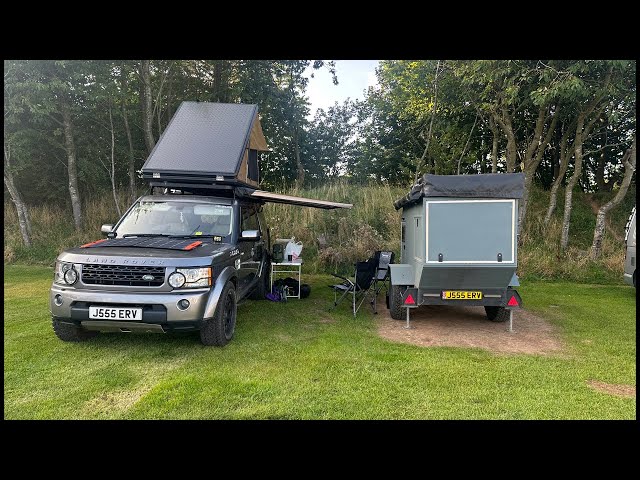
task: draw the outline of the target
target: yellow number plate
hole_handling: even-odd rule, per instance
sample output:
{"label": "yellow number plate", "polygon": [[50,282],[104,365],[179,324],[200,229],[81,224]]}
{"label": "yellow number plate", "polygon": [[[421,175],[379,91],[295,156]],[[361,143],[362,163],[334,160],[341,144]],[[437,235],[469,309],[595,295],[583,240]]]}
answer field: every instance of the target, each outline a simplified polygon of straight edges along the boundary
{"label": "yellow number plate", "polygon": [[482,292],[478,291],[442,291],[442,299],[447,300],[478,300],[482,299]]}

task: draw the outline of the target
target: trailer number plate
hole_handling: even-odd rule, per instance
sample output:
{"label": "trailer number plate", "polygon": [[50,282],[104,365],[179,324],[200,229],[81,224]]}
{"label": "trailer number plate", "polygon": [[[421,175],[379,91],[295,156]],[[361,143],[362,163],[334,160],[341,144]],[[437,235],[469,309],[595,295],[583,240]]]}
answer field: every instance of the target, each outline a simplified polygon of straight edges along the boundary
{"label": "trailer number plate", "polygon": [[478,291],[442,291],[442,300],[481,300],[483,297],[482,292]]}

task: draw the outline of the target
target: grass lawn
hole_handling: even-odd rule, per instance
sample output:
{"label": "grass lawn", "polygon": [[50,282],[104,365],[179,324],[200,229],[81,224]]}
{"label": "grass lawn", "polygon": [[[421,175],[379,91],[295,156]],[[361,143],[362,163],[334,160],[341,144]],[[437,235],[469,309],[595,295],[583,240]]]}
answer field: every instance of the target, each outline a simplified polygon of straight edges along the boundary
{"label": "grass lawn", "polygon": [[560,356],[496,355],[482,350],[444,347],[425,348],[389,342],[377,337],[375,317],[363,308],[355,320],[345,304],[330,313],[333,295],[329,287],[332,276],[303,276],[312,286],[311,298],[282,304],[265,301],[247,301],[239,307],[235,339],[225,348],[202,347],[197,334],[153,335],[103,334],[83,344],[64,343],[53,336],[48,309],[48,292],[53,274],[49,267],[4,266],[4,419],[110,418],[219,419],[636,419],[636,399],[620,398],[592,390],[586,381],[593,380],[615,384],[636,385],[636,290],[627,286],[578,285],[567,283],[528,283],[519,288],[526,306],[557,325],[569,350]]}

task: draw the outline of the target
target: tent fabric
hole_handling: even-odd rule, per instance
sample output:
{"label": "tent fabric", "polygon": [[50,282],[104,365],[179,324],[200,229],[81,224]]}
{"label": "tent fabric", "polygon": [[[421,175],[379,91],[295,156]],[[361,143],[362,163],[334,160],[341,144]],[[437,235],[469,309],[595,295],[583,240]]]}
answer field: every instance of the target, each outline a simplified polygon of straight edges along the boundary
{"label": "tent fabric", "polygon": [[393,203],[396,210],[410,206],[417,203],[424,197],[486,198],[499,198],[518,199],[522,198],[524,190],[524,173],[510,173],[507,174],[446,175],[440,175],[426,174],[413,186],[408,194]]}

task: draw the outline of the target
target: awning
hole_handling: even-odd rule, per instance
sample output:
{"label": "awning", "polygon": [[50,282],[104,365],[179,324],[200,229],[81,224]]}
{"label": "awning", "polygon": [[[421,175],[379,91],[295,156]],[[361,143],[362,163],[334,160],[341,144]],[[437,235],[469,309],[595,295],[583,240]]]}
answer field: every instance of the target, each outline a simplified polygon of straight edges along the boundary
{"label": "awning", "polygon": [[352,208],[353,204],[349,204],[319,200],[306,198],[273,193],[260,190],[256,190],[248,196],[269,202],[295,205],[326,209],[347,208]]}

